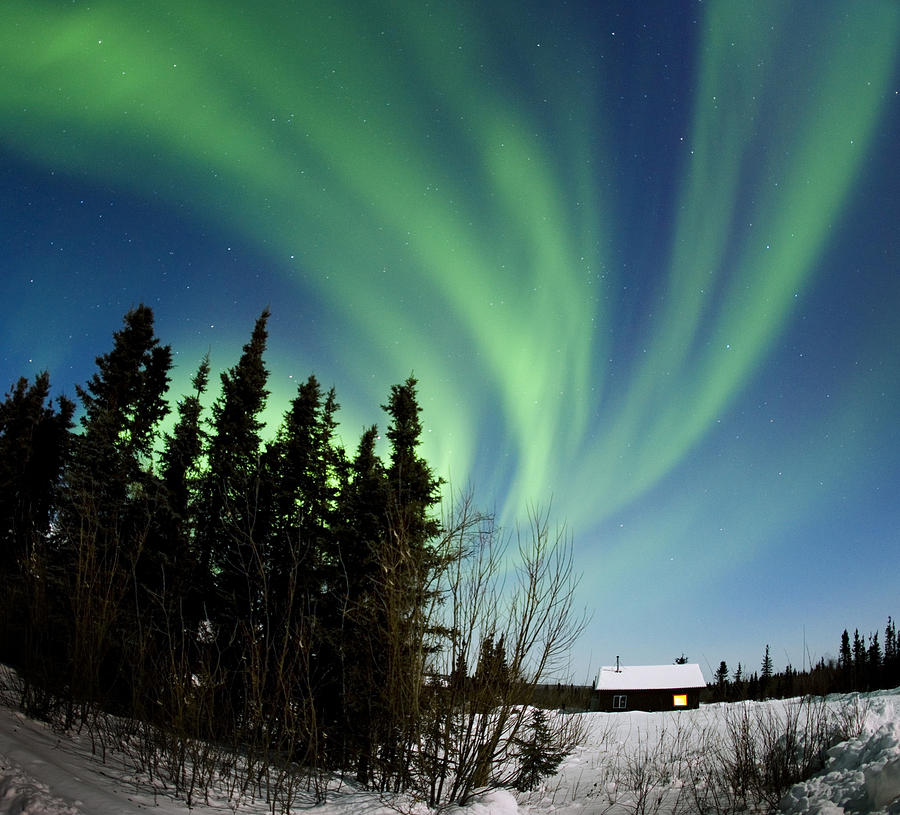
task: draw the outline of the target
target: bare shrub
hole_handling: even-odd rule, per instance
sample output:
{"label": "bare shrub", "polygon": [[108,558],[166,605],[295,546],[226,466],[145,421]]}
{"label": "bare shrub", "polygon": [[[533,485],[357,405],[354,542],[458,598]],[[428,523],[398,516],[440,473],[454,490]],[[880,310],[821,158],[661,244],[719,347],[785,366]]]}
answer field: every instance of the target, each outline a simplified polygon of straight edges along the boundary
{"label": "bare shrub", "polygon": [[[516,537],[516,559],[509,558],[508,539],[500,538],[490,518],[474,511],[469,495],[461,498],[444,526],[448,531],[441,545],[445,567],[437,576],[428,627],[434,634],[427,653],[426,674],[436,678],[422,702],[418,747],[410,754],[410,789],[433,806],[467,802],[476,792],[490,787],[513,786],[522,781],[517,760],[530,709],[528,705],[536,684],[563,665],[586,620],[574,613],[573,600],[576,585],[571,542],[563,530],[550,531],[549,512],[530,511],[528,532]],[[555,716],[547,721],[546,744],[550,753],[562,756],[583,736],[580,717]]]}
{"label": "bare shrub", "polygon": [[689,778],[688,795],[696,812],[726,815],[746,811],[774,811],[791,786],[812,776],[824,766],[827,749],[851,735],[860,733],[865,717],[865,709],[855,700],[832,710],[822,697],[806,697],[779,705],[746,702],[724,708],[724,732],[720,733],[710,724],[695,742],[702,746],[684,765]]}
{"label": "bare shrub", "polygon": [[859,737],[864,729],[869,709],[869,701],[856,692],[847,700],[838,706],[833,715],[833,738],[836,743]]}

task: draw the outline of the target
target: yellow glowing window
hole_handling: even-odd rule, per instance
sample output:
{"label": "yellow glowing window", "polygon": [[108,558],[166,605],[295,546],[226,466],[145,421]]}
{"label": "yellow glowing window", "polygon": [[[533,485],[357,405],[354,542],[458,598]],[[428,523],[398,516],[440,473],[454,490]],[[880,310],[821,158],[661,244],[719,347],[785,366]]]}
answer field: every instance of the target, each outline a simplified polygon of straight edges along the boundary
{"label": "yellow glowing window", "polygon": [[688,703],[688,698],[686,694],[674,694],[673,697],[673,707],[687,707]]}

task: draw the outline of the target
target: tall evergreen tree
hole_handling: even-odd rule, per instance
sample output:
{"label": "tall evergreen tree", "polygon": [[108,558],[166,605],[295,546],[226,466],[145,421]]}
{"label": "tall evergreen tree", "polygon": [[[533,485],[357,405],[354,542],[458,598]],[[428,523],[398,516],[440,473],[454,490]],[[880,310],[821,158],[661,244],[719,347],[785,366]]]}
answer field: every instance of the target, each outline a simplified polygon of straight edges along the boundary
{"label": "tall evergreen tree", "polygon": [[391,445],[390,462],[387,473],[391,496],[391,519],[395,538],[402,538],[408,548],[424,553],[427,541],[438,534],[440,525],[433,515],[433,509],[440,499],[440,480],[436,478],[418,450],[421,441],[422,429],[417,393],[417,380],[412,375],[402,384],[393,386],[388,404],[383,407],[391,419],[387,432]]}
{"label": "tall evergreen tree", "polygon": [[266,405],[268,372],[264,363],[269,312],[266,308],[259,317],[236,365],[221,375],[221,393],[213,405],[211,426],[206,453],[206,467],[198,488],[195,548],[205,617],[208,621],[208,663],[203,670],[212,675],[209,684],[219,689],[219,697],[214,703],[221,712],[215,724],[233,733],[244,727],[243,738],[258,739],[260,658],[259,627],[266,614],[265,558],[266,534],[256,523],[265,516],[265,472],[262,466],[262,413]]}
{"label": "tall evergreen tree", "polygon": [[886,687],[894,687],[900,680],[900,645],[898,642],[895,624],[891,617],[889,616],[885,629],[884,664],[884,683]]}
{"label": "tall evergreen tree", "polygon": [[177,411],[178,417],[171,434],[166,436],[161,458],[161,478],[166,494],[166,510],[160,522],[161,549],[167,577],[167,601],[179,604],[178,617],[191,628],[195,628],[199,620],[203,581],[199,572],[194,545],[194,533],[202,455],[206,438],[202,423],[202,398],[208,385],[210,365],[208,353],[202,360],[192,380],[193,392],[179,400]]}
{"label": "tall evergreen tree", "polygon": [[502,633],[498,639],[493,633],[482,638],[473,683],[479,704],[484,706],[483,712],[488,713],[498,701],[506,697],[513,679],[507,659],[505,637]]}
{"label": "tall evergreen tree", "polygon": [[733,682],[733,697],[736,699],[745,699],[745,679],[742,664],[739,662],[734,673]]}
{"label": "tall evergreen tree", "polygon": [[771,690],[771,681],[774,673],[773,666],[773,662],[770,653],[769,645],[766,643],[764,657],[761,664],[761,672],[759,677],[760,687],[760,693],[764,698]]}
{"label": "tall evergreen tree", "polygon": [[761,678],[767,680],[772,678],[773,672],[773,662],[770,653],[769,645],[767,644],[765,648],[765,652],[763,660],[761,664]]}
{"label": "tall evergreen tree", "polygon": [[849,675],[853,664],[853,656],[851,651],[849,635],[847,629],[843,630],[839,652],[839,666],[842,671]]}
{"label": "tall evergreen tree", "polygon": [[163,490],[151,466],[160,423],[170,410],[166,401],[172,350],[155,337],[153,311],[142,304],[125,315],[122,329],[114,333],[112,351],[95,359],[98,369],[84,388],[76,388],[83,407],[82,434],[73,438],[73,453],[66,474],[66,489],[57,537],[64,566],[60,576],[71,608],[64,617],[69,628],[68,643],[72,694],[84,698],[128,693],[132,678],[124,663],[127,651],[140,641],[141,613],[148,595],[157,590],[162,579],[159,554],[152,546]]}
{"label": "tall evergreen tree", "polygon": [[258,610],[260,571],[258,542],[254,535],[257,510],[256,492],[261,452],[262,413],[266,405],[268,372],[263,359],[266,346],[269,312],[266,308],[256,321],[250,340],[244,347],[238,363],[221,376],[221,394],[212,407],[212,425],[207,453],[207,468],[203,478],[198,521],[198,555],[201,565],[216,586],[218,597],[208,597],[208,606],[226,627],[233,627],[238,620],[248,621],[252,611]]}
{"label": "tall evergreen tree", "polygon": [[85,387],[76,387],[83,409],[81,435],[75,437],[72,460],[67,472],[67,534],[70,540],[88,530],[101,558],[119,560],[129,568],[136,568],[160,500],[159,482],[152,470],[152,460],[160,424],[170,410],[166,398],[172,361],[171,347],[161,345],[155,335],[153,313],[149,307],[141,305],[125,314],[123,328],[114,333],[112,351],[96,358],[97,370]]}
{"label": "tall evergreen tree", "polygon": [[192,381],[193,393],[183,397],[178,403],[178,418],[171,434],[166,437],[162,458],[161,477],[167,491],[169,507],[173,516],[182,528],[182,536],[190,524],[190,514],[197,482],[200,472],[200,461],[206,435],[202,426],[202,398],[208,386],[210,366],[208,353],[203,359]]}
{"label": "tall evergreen tree", "polygon": [[63,467],[69,449],[74,403],[65,397],[59,397],[57,411],[49,401],[50,381],[48,372],[41,372],[31,384],[23,376],[0,405],[0,576],[11,581],[36,539],[47,534],[58,495]]}
{"label": "tall evergreen tree", "polygon": [[898,657],[898,644],[895,624],[889,615],[885,629],[884,640],[885,638],[884,653],[884,657],[885,663],[893,662]]}
{"label": "tall evergreen tree", "polygon": [[855,629],[852,648],[853,652],[853,690],[864,690],[867,671],[866,666],[866,650],[864,637],[860,635],[859,630]]}
{"label": "tall evergreen tree", "polygon": [[160,345],[154,334],[154,316],[149,306],[141,305],[125,314],[123,329],[114,333],[114,349],[96,359],[98,369],[85,388],[76,388],[84,410],[81,421],[84,432],[76,451],[79,466],[84,469],[91,468],[96,478],[109,477],[118,484],[127,484],[140,479],[140,473],[151,461],[159,424],[170,410],[165,398],[168,387],[172,359],[170,347]]}
{"label": "tall evergreen tree", "polygon": [[273,520],[273,548],[270,555],[273,574],[283,571],[287,561],[294,562],[299,555],[303,563],[301,578],[305,594],[319,592],[324,582],[323,561],[330,557],[331,546],[329,541],[337,496],[337,474],[339,455],[334,445],[335,415],[339,407],[332,388],[323,401],[321,389],[316,377],[311,375],[299,388],[284,419],[276,441],[271,447],[272,465],[275,469],[275,499],[277,508]]}
{"label": "tall evergreen tree", "polygon": [[74,403],[64,397],[58,398],[56,411],[49,400],[50,382],[47,372],[38,375],[32,384],[22,377],[0,405],[0,579],[5,587],[0,605],[0,658],[16,665],[28,681],[38,678],[35,666],[58,650],[45,644],[54,629],[45,618],[48,608],[46,577],[47,562],[45,545],[59,497],[63,469],[70,446]]}
{"label": "tall evergreen tree", "polygon": [[844,629],[841,636],[841,641],[839,649],[838,665],[838,669],[840,677],[840,690],[846,692],[852,690],[854,686],[854,676],[853,655],[851,649],[849,634],[846,628]]}
{"label": "tall evergreen tree", "polygon": [[333,577],[335,556],[335,521],[338,487],[343,471],[343,453],[335,444],[336,413],[339,408],[333,388],[324,397],[316,377],[312,375],[298,389],[275,440],[266,451],[268,510],[264,526],[268,539],[265,558],[268,611],[262,630],[269,643],[269,656],[303,649],[316,657],[294,667],[303,674],[303,686],[308,694],[307,703],[316,709],[316,728],[325,728],[337,717],[340,668],[335,642],[340,637],[334,632],[342,625],[342,611],[329,590]]}
{"label": "tall evergreen tree", "polygon": [[729,671],[726,662],[722,660],[714,676],[716,688],[716,698],[720,701],[725,701],[727,694],[727,690]]}
{"label": "tall evergreen tree", "polygon": [[370,606],[368,598],[375,589],[378,574],[377,553],[382,549],[387,527],[388,501],[388,485],[384,466],[376,451],[378,428],[371,425],[362,435],[355,455],[349,466],[349,475],[343,486],[339,497],[338,528],[341,562],[341,581],[345,584],[350,606]]}
{"label": "tall evergreen tree", "polygon": [[429,585],[438,563],[431,542],[440,533],[440,524],[432,513],[439,500],[440,483],[419,453],[422,430],[415,377],[410,376],[402,385],[393,385],[388,403],[382,406],[390,418],[387,434],[390,444],[390,463],[386,471],[388,496],[387,534],[376,556],[381,571],[377,603],[381,610],[385,683],[380,691],[384,696],[384,715],[380,721],[386,748],[388,774],[400,779],[407,771],[407,752],[413,748],[423,685],[428,632],[426,610],[430,600]]}
{"label": "tall evergreen tree", "polygon": [[335,608],[340,610],[339,623],[332,628],[334,639],[332,647],[340,667],[337,694],[341,705],[334,713],[332,744],[338,745],[343,763],[355,761],[357,780],[366,785],[370,780],[370,760],[381,732],[384,698],[380,693],[357,693],[356,688],[383,688],[387,677],[385,647],[382,569],[378,561],[387,541],[388,487],[384,466],[376,451],[378,432],[374,425],[364,431],[340,492],[335,530],[339,559],[332,583],[332,594]]}
{"label": "tall evergreen tree", "polygon": [[866,663],[867,685],[868,689],[873,689],[881,686],[881,677],[883,656],[877,631],[869,637],[869,645],[866,654]]}

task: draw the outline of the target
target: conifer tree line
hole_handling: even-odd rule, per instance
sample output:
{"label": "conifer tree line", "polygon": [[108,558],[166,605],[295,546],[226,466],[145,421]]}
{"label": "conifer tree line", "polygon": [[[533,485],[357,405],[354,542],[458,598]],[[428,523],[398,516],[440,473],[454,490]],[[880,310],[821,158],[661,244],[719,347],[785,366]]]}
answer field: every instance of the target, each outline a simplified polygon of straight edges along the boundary
{"label": "conifer tree line", "polygon": [[[152,309],[142,305],[128,312],[90,380],[75,391],[79,405],[64,396],[51,401],[49,374],[15,383],[0,407],[0,578],[8,589],[0,605],[0,659],[14,666],[23,680],[22,705],[33,716],[62,708],[69,724],[99,708],[138,718],[174,735],[230,743],[320,771],[350,771],[361,783],[383,789],[416,789],[432,802],[467,799],[478,787],[499,783],[498,769],[518,750],[533,749],[528,724],[515,706],[576,636],[579,622],[568,625],[574,584],[564,536],[552,534],[542,513],[534,512],[517,595],[510,606],[489,588],[503,555],[488,519],[464,499],[448,518],[439,518],[442,483],[419,453],[422,429],[415,377],[393,386],[384,406],[389,454],[384,461],[376,449],[378,428],[366,428],[352,454],[337,443],[338,398],[312,375],[299,386],[273,438],[265,439],[262,417],[269,395],[265,359],[269,311],[262,311],[237,362],[221,375],[221,392],[207,412],[202,405],[211,376],[209,357],[200,361],[188,392],[170,409],[171,348],[156,338]],[[501,711],[478,740],[458,730],[459,712]],[[566,746],[566,733],[549,739],[541,721],[539,737],[553,756]],[[176,413],[169,433],[160,430],[171,409]],[[465,574],[479,587],[469,598]]]}
{"label": "conifer tree line", "polygon": [[758,670],[749,670],[739,663],[731,675],[725,660],[721,661],[708,688],[707,698],[716,701],[734,701],[748,699],[783,698],[809,694],[820,695],[831,693],[866,692],[874,690],[896,688],[900,683],[900,656],[895,622],[889,616],[883,632],[883,646],[877,631],[864,636],[856,629],[851,640],[847,628],[842,632],[837,659],[821,657],[816,664],[799,671],[789,664],[780,672],[774,671],[768,644]]}

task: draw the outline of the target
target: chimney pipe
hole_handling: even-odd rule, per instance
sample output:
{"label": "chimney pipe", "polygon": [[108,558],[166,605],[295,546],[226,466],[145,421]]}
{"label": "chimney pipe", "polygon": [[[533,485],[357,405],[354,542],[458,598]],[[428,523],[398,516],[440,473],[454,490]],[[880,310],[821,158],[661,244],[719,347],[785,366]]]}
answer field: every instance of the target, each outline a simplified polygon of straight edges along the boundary
{"label": "chimney pipe", "polygon": [[621,672],[620,669],[619,661],[619,657],[617,654],[616,661],[617,659],[616,668],[616,673]]}

